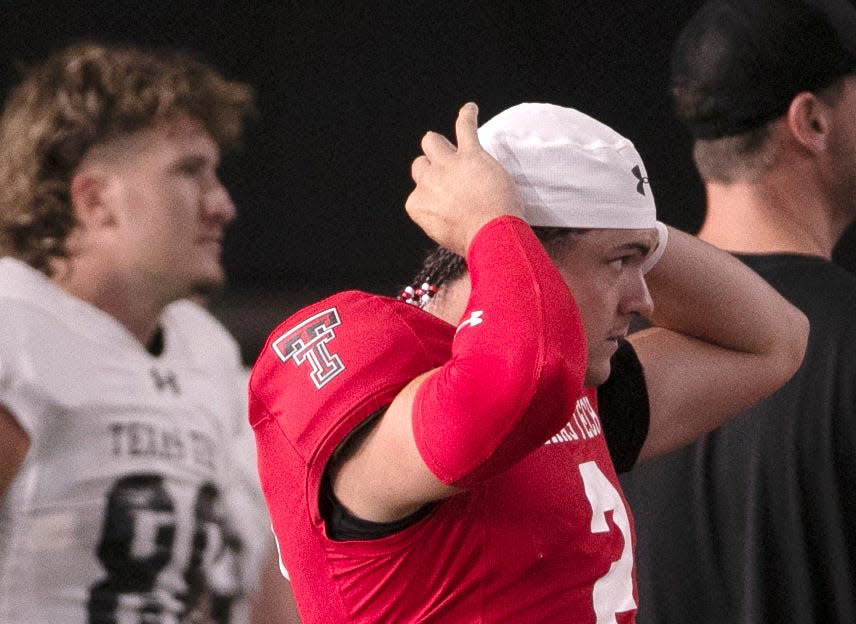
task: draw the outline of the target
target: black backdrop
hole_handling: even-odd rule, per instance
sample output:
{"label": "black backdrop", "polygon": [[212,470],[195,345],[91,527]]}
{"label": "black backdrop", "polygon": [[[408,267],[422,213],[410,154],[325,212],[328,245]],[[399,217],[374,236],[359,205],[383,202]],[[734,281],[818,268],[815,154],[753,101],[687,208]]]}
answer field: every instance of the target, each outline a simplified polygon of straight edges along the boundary
{"label": "black backdrop", "polygon": [[652,2],[570,2],[554,0],[524,2],[445,0],[300,3],[288,1],[255,6],[222,0],[161,2],[117,0],[76,3],[0,1],[0,90],[4,96],[23,66],[72,41],[85,38],[189,49],[221,69],[227,76],[251,83],[258,92],[259,118],[249,127],[243,151],[224,160],[223,175],[241,213],[226,240],[225,257],[230,286],[212,308],[240,338],[247,359],[252,358],[265,334],[284,315],[302,302],[347,286],[391,292],[410,277],[430,243],[406,217],[402,206],[410,188],[409,165],[427,128],[450,134],[457,107],[470,98],[479,104],[483,121],[508,106],[524,101],[546,101],[578,108],[610,125],[633,140],[645,160],[662,221],[695,232],[702,219],[703,192],[690,163],[688,136],[671,117],[667,88],[669,48],[681,24],[699,3],[683,0]]}

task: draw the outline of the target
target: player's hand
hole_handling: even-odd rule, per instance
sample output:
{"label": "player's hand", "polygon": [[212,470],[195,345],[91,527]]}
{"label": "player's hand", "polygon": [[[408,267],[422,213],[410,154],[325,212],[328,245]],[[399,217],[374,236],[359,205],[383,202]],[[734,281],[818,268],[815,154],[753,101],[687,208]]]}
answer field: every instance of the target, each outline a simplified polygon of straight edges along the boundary
{"label": "player's hand", "polygon": [[421,145],[424,154],[413,160],[411,174],[416,186],[407,199],[405,207],[411,219],[439,244],[460,255],[465,256],[470,242],[480,228],[489,221],[501,215],[522,216],[522,200],[511,178],[500,164],[482,148],[477,135],[477,106],[473,103],[467,103],[460,109],[455,126],[457,148],[443,136],[430,131],[423,137]]}

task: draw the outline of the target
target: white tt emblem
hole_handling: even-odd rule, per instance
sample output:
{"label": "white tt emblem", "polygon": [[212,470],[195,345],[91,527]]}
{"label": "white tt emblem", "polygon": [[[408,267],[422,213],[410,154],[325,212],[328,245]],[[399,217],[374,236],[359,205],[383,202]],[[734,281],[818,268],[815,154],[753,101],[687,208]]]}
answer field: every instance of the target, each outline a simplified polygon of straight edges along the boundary
{"label": "white tt emblem", "polygon": [[313,316],[281,335],[271,346],[282,362],[292,361],[298,366],[308,361],[312,369],[310,377],[318,390],[346,368],[337,354],[329,352],[328,343],[336,337],[333,328],[341,324],[337,309],[331,308]]}

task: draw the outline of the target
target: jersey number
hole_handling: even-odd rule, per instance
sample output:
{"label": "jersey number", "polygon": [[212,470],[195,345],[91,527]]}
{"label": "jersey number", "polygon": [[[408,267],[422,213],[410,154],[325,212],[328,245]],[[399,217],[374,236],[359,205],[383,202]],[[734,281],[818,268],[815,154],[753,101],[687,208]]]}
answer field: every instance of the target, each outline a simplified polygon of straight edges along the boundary
{"label": "jersey number", "polygon": [[[194,504],[194,524],[190,538],[189,554],[183,576],[185,591],[179,595],[165,596],[163,590],[156,591],[156,580],[173,558],[177,532],[176,504],[163,484],[163,476],[148,474],[128,476],[118,480],[109,492],[105,518],[97,555],[108,576],[92,587],[88,604],[89,624],[115,624],[119,621],[117,612],[121,606],[137,613],[137,621],[141,624],[156,624],[177,622],[174,612],[182,612],[181,619],[189,617],[207,588],[206,569],[214,559],[224,554],[224,546],[238,547],[231,538],[220,510],[219,492],[214,484],[206,483],[199,489]],[[165,612],[164,604],[172,607]]]}
{"label": "jersey number", "polygon": [[632,579],[633,559],[630,523],[626,508],[619,492],[593,461],[588,461],[579,466],[587,498],[592,508],[591,533],[608,533],[611,529],[606,513],[612,511],[613,521],[622,534],[624,544],[621,555],[618,560],[613,562],[606,574],[595,582],[593,590],[593,603],[597,624],[613,624],[617,622],[616,614],[633,610],[637,607],[633,594],[633,583]]}

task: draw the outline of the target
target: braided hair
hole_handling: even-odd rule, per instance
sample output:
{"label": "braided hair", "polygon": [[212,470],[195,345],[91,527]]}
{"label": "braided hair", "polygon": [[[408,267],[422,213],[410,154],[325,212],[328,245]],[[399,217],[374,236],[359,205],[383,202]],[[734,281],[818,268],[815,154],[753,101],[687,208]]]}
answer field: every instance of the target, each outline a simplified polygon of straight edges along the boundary
{"label": "braided hair", "polygon": [[[467,271],[467,266],[465,258],[441,246],[437,246],[426,255],[421,267],[413,279],[410,285],[401,290],[399,298],[407,302],[422,306],[444,285],[448,284],[463,276]],[[555,257],[555,252],[564,244],[573,240],[574,235],[585,233],[587,229],[576,228],[544,227],[535,226],[531,228],[536,236],[540,240],[551,257]]]}

